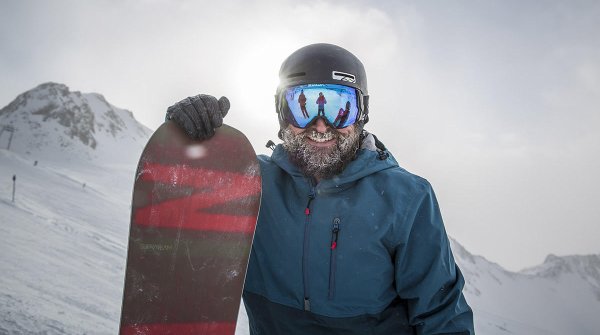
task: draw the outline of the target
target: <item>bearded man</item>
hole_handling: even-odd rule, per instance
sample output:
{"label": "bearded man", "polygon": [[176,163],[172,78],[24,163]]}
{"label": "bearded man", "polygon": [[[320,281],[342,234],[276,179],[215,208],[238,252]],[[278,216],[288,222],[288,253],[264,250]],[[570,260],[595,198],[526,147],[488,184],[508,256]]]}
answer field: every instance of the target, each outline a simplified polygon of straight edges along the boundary
{"label": "bearded man", "polygon": [[[276,146],[271,156],[259,155],[262,179],[262,201],[245,283],[243,297],[253,334],[473,334],[473,314],[463,295],[464,278],[454,261],[433,189],[427,181],[401,168],[391,154],[375,136],[363,129],[369,116],[366,74],[361,61],[346,49],[330,44],[312,44],[295,51],[283,63],[280,70],[280,84],[276,92],[276,108],[280,125],[279,136],[283,143]],[[181,101],[168,109],[166,117],[183,127],[191,137],[203,139],[210,137],[221,124],[229,105],[227,98],[199,95]],[[293,99],[302,90],[309,100],[323,94],[332,112],[309,113],[316,116],[306,119]],[[338,109],[343,107],[350,111],[344,122],[334,125]]]}

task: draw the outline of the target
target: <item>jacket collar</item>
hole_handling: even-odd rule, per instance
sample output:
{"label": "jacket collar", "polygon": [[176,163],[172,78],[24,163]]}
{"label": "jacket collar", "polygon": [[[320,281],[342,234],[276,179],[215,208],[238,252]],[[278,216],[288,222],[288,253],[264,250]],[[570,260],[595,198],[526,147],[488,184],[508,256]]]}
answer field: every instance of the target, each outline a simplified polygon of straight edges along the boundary
{"label": "jacket collar", "polygon": [[[380,150],[376,148],[374,138],[372,134],[368,133],[363,141],[356,158],[346,166],[346,167],[340,174],[328,179],[321,180],[317,186],[320,191],[330,192],[344,189],[349,186],[354,182],[364,177],[386,169],[397,167],[398,164],[394,157],[387,150],[384,155],[380,155]],[[302,173],[296,165],[291,162],[287,153],[281,144],[276,146],[271,156],[272,161],[284,170],[295,179],[309,180]]]}

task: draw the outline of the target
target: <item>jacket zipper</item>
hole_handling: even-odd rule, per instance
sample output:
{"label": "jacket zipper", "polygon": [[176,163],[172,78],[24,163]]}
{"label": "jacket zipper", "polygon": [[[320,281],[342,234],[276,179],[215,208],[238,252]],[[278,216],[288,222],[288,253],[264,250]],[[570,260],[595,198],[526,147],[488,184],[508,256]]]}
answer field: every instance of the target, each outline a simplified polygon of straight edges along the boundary
{"label": "jacket zipper", "polygon": [[336,264],[336,256],[338,244],[338,240],[340,228],[340,218],[334,218],[333,222],[331,242],[330,249],[330,261],[329,284],[329,290],[328,299],[331,300],[333,299],[335,292],[335,286]]}
{"label": "jacket zipper", "polygon": [[309,266],[308,258],[310,243],[310,225],[311,215],[310,206],[311,202],[314,198],[314,193],[311,193],[308,198],[308,202],[305,209],[305,220],[304,237],[303,246],[302,269],[303,277],[304,299],[304,311],[310,311],[309,279],[308,270],[308,264]]}

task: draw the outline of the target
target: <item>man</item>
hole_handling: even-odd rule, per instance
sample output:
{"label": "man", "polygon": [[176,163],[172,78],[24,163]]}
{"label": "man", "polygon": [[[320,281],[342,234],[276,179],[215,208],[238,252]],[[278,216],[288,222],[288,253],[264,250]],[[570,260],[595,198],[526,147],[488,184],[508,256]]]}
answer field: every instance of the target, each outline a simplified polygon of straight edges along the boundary
{"label": "man", "polygon": [[340,108],[338,112],[338,116],[336,118],[333,123],[333,125],[337,128],[343,127],[346,123],[346,121],[350,113],[350,109],[351,105],[350,101],[347,101],[345,109],[341,108]]}
{"label": "man", "polygon": [[298,99],[298,103],[300,104],[300,108],[303,115],[303,117],[308,118],[310,117],[307,111],[306,107],[306,103],[307,99],[302,89],[300,95]]}
{"label": "man", "polygon": [[319,96],[316,101],[316,103],[318,106],[318,111],[317,115],[325,115],[324,109],[327,102],[322,92],[319,92]]}
{"label": "man", "polygon": [[[381,142],[363,129],[369,114],[366,76],[362,62],[347,50],[331,44],[313,44],[297,50],[286,59],[280,68],[280,84],[276,93],[276,105],[280,126],[279,136],[283,141],[270,156],[260,155],[263,190],[261,207],[244,289],[244,301],[249,318],[251,334],[473,334],[473,315],[462,294],[464,280],[453,259],[434,192],[427,181],[402,169]],[[168,109],[167,118],[175,121],[192,136],[202,138],[211,137],[229,107],[225,97],[218,102],[214,97],[201,95],[183,100]],[[308,95],[321,92],[335,108],[307,120],[293,109],[299,106],[292,97],[302,90]],[[334,127],[338,107],[345,107],[347,100],[351,102],[346,122]]]}

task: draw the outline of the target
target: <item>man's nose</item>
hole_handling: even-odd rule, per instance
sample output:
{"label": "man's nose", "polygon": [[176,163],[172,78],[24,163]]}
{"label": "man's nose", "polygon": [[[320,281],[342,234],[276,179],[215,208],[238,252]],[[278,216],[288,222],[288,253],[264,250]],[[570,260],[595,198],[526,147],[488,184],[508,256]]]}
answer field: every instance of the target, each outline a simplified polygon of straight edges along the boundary
{"label": "man's nose", "polygon": [[327,125],[323,119],[322,118],[318,118],[316,121],[315,125],[315,129],[317,132],[324,133],[327,131]]}

